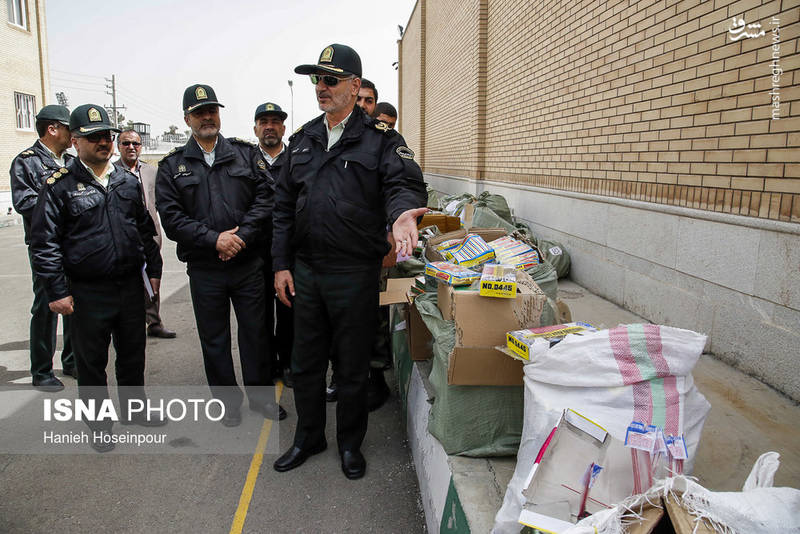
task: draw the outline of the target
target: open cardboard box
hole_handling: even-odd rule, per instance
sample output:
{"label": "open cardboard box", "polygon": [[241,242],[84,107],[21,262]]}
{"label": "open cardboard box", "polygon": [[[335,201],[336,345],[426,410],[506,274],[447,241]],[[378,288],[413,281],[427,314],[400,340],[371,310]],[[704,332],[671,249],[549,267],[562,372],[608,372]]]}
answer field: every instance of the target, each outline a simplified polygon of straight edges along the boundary
{"label": "open cardboard box", "polygon": [[480,296],[478,290],[460,289],[441,283],[438,287],[438,306],[445,320],[454,320],[456,329],[456,344],[449,357],[448,372],[448,385],[478,385],[517,386],[523,384],[522,363],[506,356],[495,350],[494,346],[504,344],[506,332],[538,325],[547,297],[532,279],[521,270],[518,274],[518,294],[516,299],[505,299]]}
{"label": "open cardboard box", "polygon": [[438,213],[426,213],[418,225],[419,229],[434,225],[438,227],[439,231],[443,234],[457,230],[462,226],[459,217]]}
{"label": "open cardboard box", "polygon": [[424,260],[428,262],[445,261],[441,254],[435,248],[438,244],[448,240],[457,239],[463,239],[469,233],[478,235],[488,243],[492,241],[508,234],[503,228],[473,228],[468,231],[462,227],[460,229],[433,237],[428,240],[424,251]]}
{"label": "open cardboard box", "polygon": [[402,304],[408,333],[409,347],[411,359],[417,361],[430,359],[432,355],[432,336],[422,320],[419,312],[414,304],[409,301],[408,292],[415,282],[415,277],[409,278],[393,278],[387,279],[387,289],[379,294],[379,305]]}

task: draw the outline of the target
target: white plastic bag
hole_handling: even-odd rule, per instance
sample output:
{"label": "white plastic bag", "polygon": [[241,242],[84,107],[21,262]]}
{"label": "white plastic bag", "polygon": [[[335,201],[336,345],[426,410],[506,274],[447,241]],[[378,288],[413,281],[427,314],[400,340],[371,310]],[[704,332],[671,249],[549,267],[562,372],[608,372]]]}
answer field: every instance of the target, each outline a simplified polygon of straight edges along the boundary
{"label": "white plastic bag", "polygon": [[[573,409],[605,428],[616,439],[623,441],[629,424],[634,420],[656,425],[673,435],[684,434],[689,458],[684,467],[684,472],[690,473],[705,418],[711,407],[694,385],[691,372],[705,346],[706,336],[692,331],[657,325],[622,325],[615,328],[577,336],[570,335],[552,348],[546,343],[532,347],[531,362],[524,365],[525,379],[525,417],[515,473],[508,486],[502,507],[496,516],[493,534],[518,533],[520,529],[518,520],[524,501],[522,486],[529,474],[537,454],[564,409]],[[632,479],[628,494],[634,491]]]}

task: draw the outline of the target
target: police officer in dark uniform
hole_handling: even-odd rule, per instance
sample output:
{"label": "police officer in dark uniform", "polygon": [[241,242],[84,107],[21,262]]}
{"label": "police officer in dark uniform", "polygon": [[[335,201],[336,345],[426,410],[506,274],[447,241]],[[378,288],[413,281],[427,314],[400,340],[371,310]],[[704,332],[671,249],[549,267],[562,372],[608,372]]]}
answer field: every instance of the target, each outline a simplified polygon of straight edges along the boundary
{"label": "police officer in dark uniform", "polygon": [[426,211],[426,191],[421,171],[401,135],[366,115],[356,104],[362,71],[359,55],[350,47],[336,43],[323,49],[317,64],[296,67],[298,74],[310,74],[322,114],[299,129],[290,139],[289,154],[277,182],[272,253],[276,292],[284,304],[295,307],[295,334],[292,364],[298,421],[293,446],[273,464],[278,472],[296,468],[310,456],[325,449],[325,379],[328,357],[332,354],[338,387],[337,440],[343,474],[352,479],[363,477],[367,466],[360,449],[367,430],[367,377],[376,328],[379,273],[383,256],[391,249],[386,238],[386,223],[390,224],[401,251],[410,254],[417,242],[417,218]]}
{"label": "police officer in dark uniform", "polygon": [[[45,177],[64,167],[74,157],[65,152],[72,142],[69,127],[69,109],[59,105],[49,105],[42,108],[36,116],[36,128],[39,139],[34,145],[22,152],[13,160],[10,170],[10,182],[14,208],[23,218],[26,245],[31,246],[31,218]],[[53,374],[52,361],[56,345],[58,315],[49,309],[44,283],[34,272],[29,247],[29,258],[32,267],[34,300],[31,310],[30,335],[29,341],[32,379],[33,385],[47,391],[60,391],[64,384]],[[69,317],[63,316],[63,346],[61,357],[64,375],[77,376],[69,326]]]}
{"label": "police officer in dark uniform", "polygon": [[272,385],[265,320],[265,286],[263,272],[264,227],[271,216],[273,190],[272,179],[261,154],[256,146],[246,141],[220,136],[219,100],[209,85],[195,84],[186,89],[183,96],[184,120],[193,133],[187,144],[172,151],[159,164],[156,182],[156,201],[163,228],[168,237],[177,242],[177,257],[186,263],[195,316],[202,349],[206,375],[213,395],[225,403],[224,426],[237,426],[241,421],[242,392],[237,386],[231,354],[230,306],[232,302],[237,319],[239,348],[243,378],[250,408],[271,419],[286,418],[286,413],[262,387]]}
{"label": "police officer in dark uniform", "polygon": [[[288,388],[293,386],[291,375],[291,359],[293,335],[293,310],[270,295],[274,295],[274,285],[271,255],[272,219],[265,228],[266,245],[264,249],[264,266],[265,288],[267,293],[266,304],[266,324],[270,339],[271,370],[274,378],[281,378]],[[277,178],[286,159],[287,146],[283,142],[287,114],[278,104],[267,102],[256,107],[254,118],[254,133],[257,137],[260,151],[273,178]]]}
{"label": "police officer in dark uniform", "polygon": [[[145,358],[144,299],[145,286],[142,276],[144,265],[149,283],[156,292],[160,284],[162,263],[158,247],[153,238],[155,226],[142,201],[143,193],[135,175],[112,166],[109,160],[113,152],[113,132],[119,132],[111,124],[104,107],[88,104],[77,107],[70,116],[70,127],[78,157],[47,178],[33,215],[31,247],[35,271],[44,281],[52,312],[73,316],[72,331],[77,352],[78,384],[81,397],[106,397],[106,368],[108,361],[108,349],[112,336],[116,353],[115,371],[124,415],[128,398],[143,398]],[[101,453],[113,448],[114,443],[93,441],[92,446]],[[111,432],[110,423],[88,423],[94,431]],[[141,418],[126,422],[151,426],[166,422]]]}

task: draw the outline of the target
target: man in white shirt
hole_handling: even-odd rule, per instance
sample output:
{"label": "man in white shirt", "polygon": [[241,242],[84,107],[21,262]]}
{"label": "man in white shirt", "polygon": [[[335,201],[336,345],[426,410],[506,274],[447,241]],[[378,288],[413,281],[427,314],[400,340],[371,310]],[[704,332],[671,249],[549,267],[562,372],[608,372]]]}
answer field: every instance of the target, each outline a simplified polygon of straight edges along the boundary
{"label": "man in white shirt", "polygon": [[[156,167],[140,161],[142,146],[141,138],[135,130],[123,130],[117,138],[117,146],[120,153],[120,159],[114,164],[119,168],[129,171],[138,178],[144,193],[144,203],[155,225],[156,235],[152,237],[161,249],[162,244],[162,232],[157,213],[155,197]],[[152,299],[145,293],[145,313],[148,336],[162,338],[176,338],[176,333],[165,327],[160,316],[160,292],[156,292]]]}

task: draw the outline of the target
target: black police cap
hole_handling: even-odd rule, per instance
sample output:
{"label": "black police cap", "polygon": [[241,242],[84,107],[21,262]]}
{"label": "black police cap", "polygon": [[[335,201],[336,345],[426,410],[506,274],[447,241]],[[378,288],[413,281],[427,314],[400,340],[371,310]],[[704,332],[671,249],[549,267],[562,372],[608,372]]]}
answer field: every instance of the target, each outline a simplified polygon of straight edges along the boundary
{"label": "black police cap", "polygon": [[268,102],[258,106],[255,111],[254,120],[257,120],[260,116],[273,114],[279,116],[282,121],[286,119],[288,115],[287,113],[283,111],[279,105],[272,103]]}
{"label": "black police cap", "polygon": [[224,107],[217,99],[215,92],[209,85],[201,84],[194,84],[185,89],[183,97],[183,110],[185,114],[207,105],[215,105],[220,107]]}
{"label": "black police cap", "polygon": [[70,111],[64,106],[51,104],[43,107],[36,116],[36,120],[53,120],[61,122],[62,124],[69,125],[70,117]]}
{"label": "black police cap", "polygon": [[354,49],[346,45],[334,43],[324,49],[319,56],[318,63],[313,65],[309,64],[301,65],[295,68],[295,72],[299,74],[308,74],[329,73],[342,75],[343,74],[350,74],[360,78],[362,75],[362,67],[360,58]]}
{"label": "black police cap", "polygon": [[69,118],[69,127],[73,135],[80,137],[87,136],[97,132],[105,131],[120,132],[121,130],[113,126],[107,112],[103,106],[92,104],[84,104],[74,109]]}

